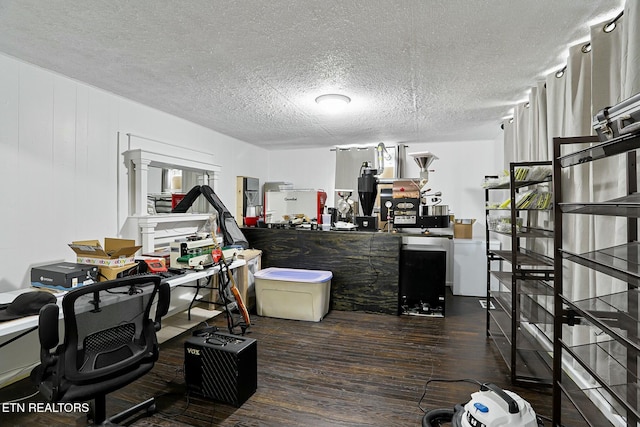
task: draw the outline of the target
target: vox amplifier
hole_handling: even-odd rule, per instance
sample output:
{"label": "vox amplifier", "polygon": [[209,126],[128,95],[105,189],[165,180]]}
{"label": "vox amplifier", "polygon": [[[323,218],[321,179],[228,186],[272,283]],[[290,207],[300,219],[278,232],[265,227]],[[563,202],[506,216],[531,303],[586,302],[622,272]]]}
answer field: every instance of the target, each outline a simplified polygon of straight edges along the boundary
{"label": "vox amplifier", "polygon": [[221,332],[212,332],[189,338],[185,343],[185,379],[188,391],[201,396],[240,407],[257,389],[257,340]]}

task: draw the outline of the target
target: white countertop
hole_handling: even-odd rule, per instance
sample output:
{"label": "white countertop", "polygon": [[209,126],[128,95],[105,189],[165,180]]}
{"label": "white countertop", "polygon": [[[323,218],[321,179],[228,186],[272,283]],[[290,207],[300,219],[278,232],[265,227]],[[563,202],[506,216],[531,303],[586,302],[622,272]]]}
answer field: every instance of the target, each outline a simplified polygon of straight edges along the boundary
{"label": "white countertop", "polygon": [[[33,315],[22,318],[0,322],[0,337],[6,337],[12,334],[25,331],[38,325],[38,315]],[[172,288],[204,278],[211,276],[219,272],[220,268],[218,265],[204,270],[197,270],[187,271],[186,273],[167,280],[168,285]],[[0,303],[10,303],[19,295],[23,293],[42,289],[33,287],[29,287],[0,293]],[[63,297],[69,291],[46,290],[52,292],[57,298],[57,304],[61,307]],[[232,262],[229,267],[233,269],[246,265],[246,260],[239,259]],[[60,311],[59,319],[63,317],[62,309]]]}

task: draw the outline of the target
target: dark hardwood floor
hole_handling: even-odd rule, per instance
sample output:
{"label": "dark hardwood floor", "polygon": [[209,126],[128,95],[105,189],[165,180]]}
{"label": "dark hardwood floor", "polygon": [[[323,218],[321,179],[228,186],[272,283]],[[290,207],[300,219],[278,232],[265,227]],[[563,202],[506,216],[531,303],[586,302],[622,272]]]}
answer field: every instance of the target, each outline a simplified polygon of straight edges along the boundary
{"label": "dark hardwood floor", "polygon": [[[507,369],[495,348],[485,336],[485,313],[476,297],[453,297],[449,293],[445,318],[408,317],[360,312],[332,311],[320,322],[305,322],[253,316],[248,335],[258,341],[258,388],[255,394],[239,408],[194,396],[187,396],[183,373],[185,333],[163,344],[160,358],[152,373],[108,397],[108,415],[149,397],[158,397],[157,412],[150,416],[136,418],[128,423],[134,426],[382,426],[420,426],[423,409],[452,408],[454,404],[468,402],[471,393],[478,390],[478,385],[458,382],[434,382],[429,385],[424,400],[420,402],[427,379],[473,379],[483,382],[491,382],[517,393],[530,402],[537,413],[544,416],[551,415],[551,394],[548,388],[522,388],[509,385]],[[0,416],[1,426],[20,426],[83,425],[86,420],[84,414],[30,413],[4,412]],[[0,390],[0,403],[30,394],[35,390],[27,379]],[[224,329],[226,324],[222,315],[210,322]],[[38,395],[29,401],[42,401]]]}

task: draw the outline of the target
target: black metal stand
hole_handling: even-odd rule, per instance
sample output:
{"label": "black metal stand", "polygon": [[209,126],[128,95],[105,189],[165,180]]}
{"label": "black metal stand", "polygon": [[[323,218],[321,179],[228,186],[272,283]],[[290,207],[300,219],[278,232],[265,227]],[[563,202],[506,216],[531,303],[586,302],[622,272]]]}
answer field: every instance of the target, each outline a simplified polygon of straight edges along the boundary
{"label": "black metal stand", "polygon": [[[218,271],[215,275],[209,276],[206,280],[206,284],[202,285],[201,279],[196,280],[196,285],[178,285],[181,287],[195,288],[195,292],[188,309],[188,320],[191,320],[191,309],[196,302],[211,304],[224,307],[227,320],[227,326],[230,334],[234,334],[234,329],[238,327],[241,329],[241,335],[244,335],[248,327],[240,315],[240,319],[235,319],[230,304],[237,303],[231,294],[229,287],[230,283],[229,274],[231,274],[228,263],[221,261],[214,266],[220,267]],[[202,289],[214,290],[218,290],[219,300],[217,301],[198,299],[199,293]],[[218,280],[218,285],[214,287],[213,279],[217,276]]]}

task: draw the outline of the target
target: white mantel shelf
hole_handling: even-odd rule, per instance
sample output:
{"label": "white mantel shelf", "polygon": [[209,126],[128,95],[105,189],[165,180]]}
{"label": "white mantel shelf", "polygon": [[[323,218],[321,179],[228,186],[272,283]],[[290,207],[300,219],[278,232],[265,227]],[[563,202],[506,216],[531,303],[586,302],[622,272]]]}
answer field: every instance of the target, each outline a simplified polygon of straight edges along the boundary
{"label": "white mantel shelf", "polygon": [[179,156],[169,155],[141,149],[126,150],[123,154],[127,162],[131,162],[135,165],[140,165],[145,164],[148,166],[163,168],[172,168],[185,170],[209,172],[213,175],[221,170],[220,166],[213,164],[213,156],[208,160],[204,154],[200,153],[199,156],[205,156],[205,159],[199,160]]}
{"label": "white mantel shelf", "polygon": [[186,213],[182,214],[165,214],[138,216],[130,217],[130,219],[136,220],[140,235],[140,242],[143,254],[150,253],[156,250],[160,247],[167,246],[177,238],[184,237],[195,234],[206,222],[211,217],[210,213],[203,214]]}

